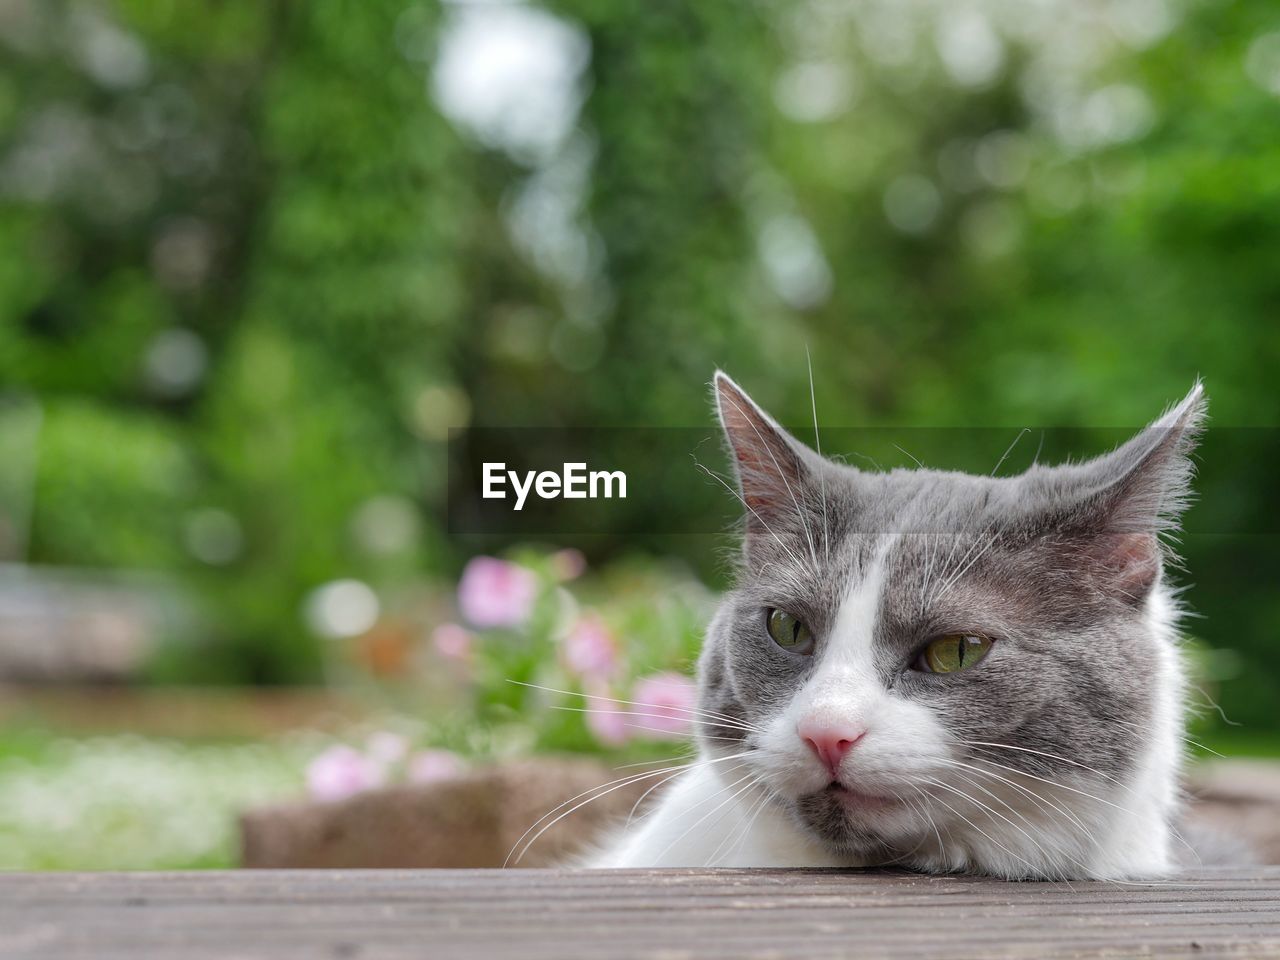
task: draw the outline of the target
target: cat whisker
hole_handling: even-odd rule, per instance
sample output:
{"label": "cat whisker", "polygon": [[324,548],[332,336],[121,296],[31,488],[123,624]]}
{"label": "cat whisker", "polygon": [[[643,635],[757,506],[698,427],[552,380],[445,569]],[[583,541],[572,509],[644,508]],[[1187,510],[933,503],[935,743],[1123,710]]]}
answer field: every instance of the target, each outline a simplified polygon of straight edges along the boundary
{"label": "cat whisker", "polygon": [[[1130,727],[1141,735],[1145,739],[1151,731],[1134,722],[1115,717],[1109,717],[1108,722]],[[1214,756],[1225,759],[1225,755],[1183,734],[1179,737],[1183,742],[1202,750]]]}
{"label": "cat whisker", "polygon": [[1068,764],[1088,771],[1117,786],[1125,786],[1113,777],[1094,767],[1056,754],[1024,747],[993,742],[957,739],[958,743],[971,747],[993,749],[1002,749],[1036,755]]}
{"label": "cat whisker", "polygon": [[639,761],[615,766],[611,769],[618,770],[622,770],[644,766],[651,766],[655,764],[670,764],[676,761],[689,761],[697,758],[696,752],[666,758],[644,761]]}
{"label": "cat whisker", "polygon": [[1223,722],[1229,726],[1241,727],[1244,724],[1230,719],[1220,704],[1215,700],[1198,684],[1191,684],[1191,687],[1199,693],[1204,699],[1208,707],[1216,711]]}
{"label": "cat whisker", "polygon": [[[764,808],[768,804],[770,797],[768,793],[764,791],[749,812],[737,834],[725,855],[727,857],[731,856],[738,851],[754,826]],[[715,860],[719,853],[718,847],[707,866],[719,866],[723,864]]]}
{"label": "cat whisker", "polygon": [[[935,595],[933,599],[935,603],[943,598],[968,571],[987,552],[1001,539],[1001,532],[997,531],[976,554],[966,563],[963,559],[961,568],[945,582],[943,586]],[[973,548],[965,555],[967,559]]]}
{"label": "cat whisker", "polygon": [[[700,708],[641,702],[626,699],[566,690],[512,679],[507,679],[509,683],[546,692],[599,701],[643,708],[661,709],[665,711],[676,711],[709,719],[726,726],[731,726],[757,733],[763,733],[763,729],[740,718]],[[662,719],[673,719],[669,714],[663,714]]]}
{"label": "cat whisker", "polygon": [[[1093,767],[1055,754],[1011,745],[976,741],[957,740],[967,746],[983,748],[997,748],[1029,753],[1064,762],[1093,773],[1114,786],[1136,796],[1137,792],[1131,787]],[[1031,776],[1035,779],[1042,779],[1024,771],[995,762],[984,757],[974,757],[980,762],[988,763],[1025,776]],[[1076,792],[1083,792],[1064,784],[1043,780],[1047,784]],[[1111,802],[1086,793],[1083,795],[1104,803]],[[1127,812],[1135,812],[1123,807],[1116,807]],[[949,761],[955,763],[959,761]]]}
{"label": "cat whisker", "polygon": [[[989,805],[960,789],[940,780],[934,780],[935,784],[942,787],[973,803],[980,809],[990,815],[998,818],[1020,833],[1024,837],[1038,850],[1043,857],[1046,864],[1053,862],[1054,858],[1046,848],[1030,833]],[[990,791],[973,781],[967,780],[970,784],[992,799],[1004,804],[1012,813],[1016,811]],[[1028,826],[1032,826],[1025,816],[1018,815]]]}
{"label": "cat whisker", "polygon": [[[816,406],[816,398],[811,357],[807,342],[805,348],[810,390],[816,451],[820,458],[822,455]],[[823,532],[824,556],[829,566],[830,563],[830,539],[831,533],[828,519],[827,500],[825,486],[825,470],[820,470],[819,474],[821,499],[823,512]]]}
{"label": "cat whisker", "polygon": [[1111,807],[1122,812],[1131,813],[1135,812],[1128,808],[1075,787],[1034,774],[982,757],[974,757],[975,762],[988,764],[1015,774],[1032,779],[1050,786],[1083,796],[1087,798]]}
{"label": "cat whisker", "polygon": [[[940,797],[933,795],[931,799],[941,804],[949,810],[958,818],[1012,858],[1025,864],[1031,871],[1031,876],[1040,876],[1044,873],[1032,862],[1012,851],[989,834],[967,817]],[[930,777],[923,777],[924,781],[959,794],[980,808],[984,805],[960,791],[954,789]]]}
{"label": "cat whisker", "polygon": [[[716,792],[708,796],[704,796],[689,807],[688,810],[693,810],[721,795],[737,783],[742,783],[743,777],[727,787],[722,785]],[[719,772],[720,777],[731,775],[749,765],[749,761],[738,757],[739,761]],[[633,815],[640,804],[654,787],[651,787],[637,801],[633,806],[631,813]],[[668,777],[655,786],[659,786],[666,782],[673,777]],[[673,776],[677,776],[684,771],[678,771]]]}
{"label": "cat whisker", "polygon": [[566,815],[573,813],[580,805],[574,806],[559,817],[557,817],[536,833],[521,850],[521,846],[530,833],[558,812],[585,797],[583,805],[606,795],[616,790],[647,778],[669,773],[673,771],[678,774],[692,767],[693,762],[672,767],[630,775],[599,785],[594,786],[572,797],[558,805],[534,822],[514,844],[503,864],[504,868],[511,865],[513,855],[520,850],[514,861],[517,865],[529,848],[548,829]]}
{"label": "cat whisker", "polygon": [[1007,785],[1022,792],[1043,808],[1046,803],[1054,810],[1070,819],[1081,831],[1091,833],[1085,823],[1068,808],[1060,805],[1025,786],[1005,777],[988,770],[958,761],[944,758],[941,762],[949,766],[956,767],[980,774]]}
{"label": "cat whisker", "polygon": [[[1136,790],[1095,768],[1055,754],[1010,745],[973,741],[958,740],[958,742],[970,746],[982,748],[998,748],[1035,754],[1067,763],[1093,773],[1114,786],[1125,791],[1136,798],[1140,796]],[[1199,855],[1171,824],[1170,833],[1199,860]],[[1023,785],[1012,784],[1023,790],[1028,790]],[[1077,820],[1077,824],[1083,829],[1084,825]],[[983,771],[990,776],[995,776],[987,771]]]}
{"label": "cat whisker", "polygon": [[[721,721],[711,721],[702,717],[683,717],[679,714],[663,713],[644,713],[639,710],[618,710],[595,707],[567,707],[563,704],[550,704],[550,709],[559,710],[569,713],[591,713],[609,717],[638,717],[663,721],[678,721],[692,725],[700,723],[706,726],[719,726],[732,730],[740,730],[745,733],[754,733],[759,732],[747,727],[741,727]],[[642,730],[658,733],[674,733],[678,736],[702,736],[708,740],[730,740],[734,742],[742,742],[734,737],[723,737],[702,735],[693,731],[686,732],[666,730],[661,727],[646,727],[638,723],[627,725],[634,726]]]}
{"label": "cat whisker", "polygon": [[[690,742],[689,745],[692,749],[680,756],[667,758],[660,760],[638,761],[615,766],[611,769],[618,770],[647,766],[683,759],[688,760],[698,758],[699,754],[696,747],[696,743]],[[743,737],[715,736],[691,733],[682,733],[674,736],[696,738],[701,741],[715,741],[735,745],[739,747],[750,746]],[[661,733],[670,737],[672,732],[668,730],[627,722],[623,725],[637,729]]]}
{"label": "cat whisker", "polygon": [[[676,715],[669,713],[648,713],[637,711],[582,707],[552,704],[549,709],[587,714],[645,718],[669,722],[673,720],[694,724],[719,725],[729,729],[739,729],[746,733],[757,733],[758,731],[704,718]],[[645,730],[668,732],[656,727],[646,727],[637,724],[636,726]],[[691,731],[685,735],[694,736]]]}
{"label": "cat whisker", "polygon": [[[729,831],[707,858],[704,866],[709,867],[714,866],[722,850],[733,849],[732,841],[736,841],[744,835],[740,832]],[[736,797],[748,792],[759,785],[758,781],[749,784],[734,797]],[[748,819],[754,819],[753,814],[759,811],[759,800],[751,808],[744,822]],[[717,820],[717,824],[721,822],[728,813],[728,811]]]}
{"label": "cat whisker", "polygon": [[[730,766],[716,772],[720,779],[730,776],[745,768],[749,768],[750,760],[738,758],[739,762],[735,763]],[[710,796],[704,796],[688,808],[692,810],[722,794],[726,791],[727,787],[723,786]],[[742,781],[740,779],[729,786],[733,786]],[[632,807],[634,812],[640,801]],[[639,800],[643,800],[643,795]],[[663,783],[668,782],[664,779]]]}
{"label": "cat whisker", "polygon": [[925,538],[925,567],[920,594],[920,608],[919,613],[923,617],[927,609],[931,588],[934,582],[932,577],[934,565],[939,554],[938,539],[938,534],[922,534]]}
{"label": "cat whisker", "polygon": [[[1165,881],[1154,880],[1142,881],[1128,881],[1117,878],[1101,877],[1092,878],[1102,882],[1125,885],[1144,886],[1167,883]],[[986,790],[982,791],[995,799],[1025,822],[1030,827],[1034,828],[1033,824],[1023,815],[1010,806],[1007,802]],[[1088,874],[1088,865],[1080,858],[1063,851],[1061,855],[1069,859]],[[1081,824],[1077,817],[1070,817],[1085,833],[1090,842],[1096,845],[1097,842],[1094,834]],[[964,780],[979,789],[984,789],[970,778],[961,775]],[[1062,878],[1064,881],[1068,879],[1064,876]],[[1033,797],[1038,795],[1031,794]]]}
{"label": "cat whisker", "polygon": [[[984,831],[968,817],[940,797],[930,794],[930,800],[939,803],[952,813],[955,817],[976,831],[997,847],[1014,859],[1026,864],[1031,870],[1031,875],[1037,876],[1041,873],[1034,864],[1019,855],[1014,853],[1001,843]],[[922,780],[935,786],[942,786],[941,782],[925,776]]]}
{"label": "cat whisker", "polygon": [[[749,771],[746,775],[736,780],[695,804],[691,810],[730,791],[734,791],[726,799],[699,818],[663,848],[654,859],[655,864],[661,864],[664,856],[710,816],[722,809],[743,792],[751,787],[756,779],[756,775]],[[736,790],[742,783],[746,783],[745,787]]]}
{"label": "cat whisker", "polygon": [[[921,838],[914,847],[896,857],[880,862],[876,866],[885,867],[902,862],[912,856],[927,841],[927,834],[922,834]],[[917,803],[909,796],[900,798],[916,813],[922,817],[931,819],[923,803]],[[916,793],[922,795],[918,788],[912,787]],[[941,839],[939,835],[939,845],[941,845]]]}
{"label": "cat whisker", "polygon": [[[1138,812],[1130,808],[1059,782],[1053,781],[983,757],[973,757],[976,762],[989,764],[1017,775],[1033,779],[1053,787],[1081,795],[1115,809],[1135,816],[1139,816]],[[1173,826],[1169,824],[1168,828],[1172,837],[1180,843],[1197,858],[1198,854],[1194,849],[1180,834]],[[949,761],[954,763],[958,761]]]}
{"label": "cat whisker", "polygon": [[[586,804],[635,782],[674,771],[678,773],[692,768],[735,759],[746,756],[747,752],[742,754],[707,760],[700,760],[672,767],[630,775],[589,789],[561,803],[540,818],[517,840],[504,863],[504,868],[512,863],[512,857],[519,848],[519,853],[513,862],[517,864],[527,851],[547,829]],[[563,808],[580,800],[582,801],[560,814],[540,829],[527,843],[523,843],[530,833]]]}
{"label": "cat whisker", "polygon": [[918,808],[928,822],[933,831],[938,844],[938,857],[945,858],[946,852],[946,848],[941,837],[938,826],[928,809],[927,804],[923,801],[928,798],[920,789],[912,784],[908,783],[907,786],[917,794],[921,799]]}
{"label": "cat whisker", "polygon": [[[1016,774],[1040,781],[1048,785],[1082,795],[1123,812],[1138,816],[1137,812],[1129,808],[1070,786],[1030,774],[985,758],[975,757],[980,762],[987,763]],[[1170,825],[1169,829],[1172,836],[1192,853],[1198,856],[1189,843]]]}
{"label": "cat whisker", "polygon": [[1021,430],[1000,458],[991,472],[990,476],[995,477],[999,469],[1014,450],[1023,436],[1030,432],[1030,428],[1023,428]]}
{"label": "cat whisker", "polygon": [[[685,772],[684,768],[671,773],[647,787],[634,803],[628,814],[625,826],[629,827],[634,818],[637,811],[648,797],[656,790],[660,788]],[[729,771],[740,768],[741,764],[735,764]]]}
{"label": "cat whisker", "polygon": [[[951,568],[955,555],[962,540],[961,534],[957,531],[951,534],[952,542],[951,547],[946,560],[942,565],[943,570]],[[926,607],[936,601],[941,584],[940,582],[928,584],[930,588],[925,605]]]}
{"label": "cat whisker", "polygon": [[[883,467],[871,456],[853,451],[849,454],[871,464],[877,472],[884,473]],[[848,463],[843,455],[839,455],[834,458],[843,463]]]}
{"label": "cat whisker", "polygon": [[1185,743],[1202,750],[1220,759],[1226,759],[1225,755],[1204,744],[1183,735],[1182,739]]}
{"label": "cat whisker", "polygon": [[[1036,825],[1023,814],[1002,798],[984,787],[974,779],[963,774],[957,774],[962,780],[991,798],[1017,817],[1032,830],[1036,829]],[[1087,872],[1088,868],[1082,857],[1075,856],[1063,849],[1060,855]],[[1091,832],[1082,827],[1090,842],[1096,845],[1096,840]],[[1049,855],[1045,850],[1046,859],[1051,859]],[[1080,850],[1082,855],[1088,851]],[[1035,843],[1035,839],[1028,836]]]}
{"label": "cat whisker", "polygon": [[891,444],[900,452],[902,453],[913,461],[919,469],[926,469],[925,465],[915,456],[896,443]]}
{"label": "cat whisker", "polygon": [[741,831],[733,849],[734,853],[740,849],[753,828],[760,815],[769,804],[776,799],[776,793],[765,784],[761,782],[762,796],[756,808]]}
{"label": "cat whisker", "polygon": [[[729,737],[701,734],[693,731],[685,732],[672,731],[665,728],[627,721],[623,721],[623,726],[649,733],[661,734],[669,738],[692,737],[707,741],[719,741],[741,745],[745,744],[745,737]],[[558,706],[551,708],[593,714],[618,715],[618,712],[571,708]],[[698,720],[693,722],[706,722]]]}
{"label": "cat whisker", "polygon": [[752,513],[765,529],[800,568],[809,567],[800,558],[778,535],[751,505],[726,481],[716,473],[694,459],[695,466],[714,479],[727,489],[746,509]]}
{"label": "cat whisker", "polygon": [[[1146,887],[1155,885],[1158,886],[1182,886],[1176,882],[1156,879],[1136,881],[1126,880],[1118,878],[1096,876],[1089,878],[1096,881],[1113,884]],[[1084,870],[1088,872],[1087,864],[1078,859],[1064,852],[1063,855],[1074,862]],[[1096,839],[1091,831],[1081,825],[1081,827],[1092,842],[1096,843]],[[1177,835],[1176,831],[1172,831],[1176,838],[1185,843],[1180,836]],[[970,778],[965,777],[966,782],[975,783]],[[1079,823],[1078,818],[1070,817],[1075,823]],[[1033,796],[1039,795],[1029,792]],[[1068,878],[1064,877],[1061,879],[1065,880]],[[1064,809],[1062,812],[1067,813]]]}

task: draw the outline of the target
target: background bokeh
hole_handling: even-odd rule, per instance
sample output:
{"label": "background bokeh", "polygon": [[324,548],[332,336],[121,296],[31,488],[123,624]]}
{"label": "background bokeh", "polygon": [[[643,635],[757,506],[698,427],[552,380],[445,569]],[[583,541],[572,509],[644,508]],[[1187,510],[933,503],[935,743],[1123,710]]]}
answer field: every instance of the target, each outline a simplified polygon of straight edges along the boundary
{"label": "background bokeh", "polygon": [[[627,695],[633,683],[687,671],[711,593],[724,579],[724,539],[599,529],[540,541],[447,535],[446,440],[473,427],[705,426],[710,372],[723,366],[787,424],[810,421],[809,352],[820,419],[834,426],[1139,426],[1204,377],[1215,427],[1240,429],[1208,523],[1182,543],[1205,704],[1197,737],[1223,751],[1275,752],[1280,694],[1276,537],[1230,504],[1266,505],[1278,468],[1280,332],[1280,11],[1268,0],[817,0],[687,3],[623,0],[440,3],[403,0],[0,0],[0,683],[0,866],[216,865],[231,858],[228,810],[302,789],[307,760],[330,744],[384,733],[467,760],[530,749],[672,751],[576,715],[555,723],[519,679]],[[517,563],[489,587],[521,613],[495,625],[466,620],[454,580],[480,554]],[[585,651],[609,662],[586,669],[562,648],[584,624],[598,628]],[[701,482],[690,463],[672,464],[671,487]],[[361,777],[350,754],[318,773]],[[666,530],[693,506],[671,495]],[[385,769],[410,770],[384,736]]]}

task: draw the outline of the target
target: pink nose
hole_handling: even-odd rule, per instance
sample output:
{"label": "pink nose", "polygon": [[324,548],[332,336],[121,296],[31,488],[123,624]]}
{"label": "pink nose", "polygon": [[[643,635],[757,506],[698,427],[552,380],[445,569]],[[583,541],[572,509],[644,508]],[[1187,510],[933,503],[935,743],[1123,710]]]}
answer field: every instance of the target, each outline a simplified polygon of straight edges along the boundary
{"label": "pink nose", "polygon": [[865,734],[865,730],[858,730],[845,726],[804,721],[799,724],[797,731],[802,740],[806,742],[833,777],[837,777],[839,768],[844,758],[853,746],[859,742]]}

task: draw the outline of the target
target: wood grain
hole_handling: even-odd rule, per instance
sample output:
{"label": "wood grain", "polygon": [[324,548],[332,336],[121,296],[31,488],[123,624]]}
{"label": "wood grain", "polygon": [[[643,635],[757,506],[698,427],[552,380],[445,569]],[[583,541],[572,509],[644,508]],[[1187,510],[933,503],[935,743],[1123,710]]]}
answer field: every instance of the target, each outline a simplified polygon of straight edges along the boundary
{"label": "wood grain", "polygon": [[1013,883],[967,877],[930,877],[905,873],[778,870],[568,871],[564,870],[258,871],[169,874],[0,874],[0,956],[8,960],[163,957],[178,960],[275,960],[279,958],[421,958],[452,960],[511,956],[529,960],[731,958],[942,957],[1280,957],[1280,868],[1203,870],[1159,884]]}

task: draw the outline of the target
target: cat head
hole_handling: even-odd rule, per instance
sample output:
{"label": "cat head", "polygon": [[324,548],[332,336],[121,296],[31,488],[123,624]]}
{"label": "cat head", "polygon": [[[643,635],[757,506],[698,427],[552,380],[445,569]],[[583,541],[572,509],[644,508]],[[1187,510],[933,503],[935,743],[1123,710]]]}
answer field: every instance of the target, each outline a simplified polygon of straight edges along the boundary
{"label": "cat head", "polygon": [[[1173,647],[1172,600],[1163,575],[1167,548],[1160,536],[1174,528],[1188,497],[1192,449],[1206,409],[1201,387],[1118,449],[1093,460],[996,478],[927,469],[868,471],[829,461],[793,438],[725,375],[716,374],[716,404],[734,464],[745,522],[740,574],[709,629],[699,666],[701,708],[726,719],[703,727],[704,752],[753,773],[814,842],[851,857],[889,860],[913,847],[927,852],[935,869],[981,868],[1008,875],[1081,875],[1067,861],[1088,855],[1085,826],[1108,819],[1083,796],[1130,809],[1118,790],[1153,789],[1162,798],[1147,818],[1172,805],[1181,728],[1179,667]],[[1044,842],[1051,826],[1062,850],[1052,866],[1014,831]]]}

